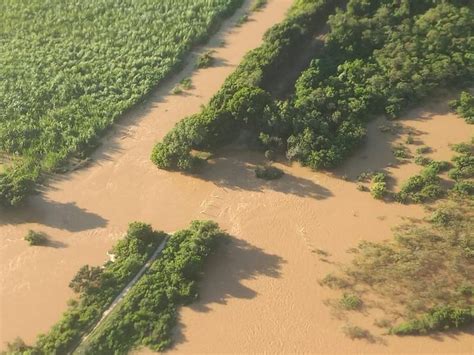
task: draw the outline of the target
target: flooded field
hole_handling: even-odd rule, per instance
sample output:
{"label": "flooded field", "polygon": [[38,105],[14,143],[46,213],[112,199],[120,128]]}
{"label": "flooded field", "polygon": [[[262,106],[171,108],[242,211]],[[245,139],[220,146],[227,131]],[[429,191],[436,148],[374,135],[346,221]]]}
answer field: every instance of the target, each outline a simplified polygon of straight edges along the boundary
{"label": "flooded field", "polygon": [[[32,198],[27,208],[13,212],[2,211],[0,217],[0,283],[1,313],[0,342],[10,341],[17,335],[31,342],[58,320],[72,294],[67,285],[79,267],[87,263],[97,265],[107,260],[106,252],[121,237],[130,221],[139,220],[169,232],[185,227],[193,219],[213,219],[234,236],[208,264],[202,285],[200,301],[182,309],[172,352],[185,353],[276,352],[365,353],[469,353],[474,349],[470,332],[451,333],[434,337],[384,337],[373,343],[346,339],[340,329],[344,322],[334,317],[323,302],[332,296],[330,291],[320,286],[317,281],[334,269],[336,263],[348,260],[347,250],[361,240],[380,241],[391,237],[391,229],[408,217],[420,217],[424,214],[422,206],[407,206],[375,200],[369,193],[357,191],[355,179],[362,171],[386,169],[394,187],[421,168],[413,163],[398,164],[391,149],[411,132],[418,143],[432,147],[431,158],[448,160],[452,155],[449,145],[470,139],[474,132],[464,121],[448,111],[446,98],[405,114],[396,133],[383,133],[380,127],[390,122],[380,119],[369,124],[367,143],[333,174],[314,172],[297,164],[276,163],[286,174],[279,181],[267,182],[255,178],[253,168],[264,160],[262,154],[234,145],[221,151],[198,177],[159,170],[149,160],[152,147],[177,121],[194,112],[212,96],[248,50],[258,46],[266,29],[282,20],[292,0],[274,0],[262,11],[252,15],[249,22],[238,28],[231,26],[243,13],[237,14],[211,42],[217,61],[217,66],[192,73],[193,63],[116,126],[93,157],[90,166],[70,174],[54,177],[43,193]],[[30,228],[47,233],[53,242],[47,247],[29,247],[22,238]],[[175,84],[191,74],[194,88],[181,95],[166,95]],[[360,315],[357,323],[380,335],[367,316]],[[330,254],[326,263],[317,255],[317,248]],[[226,46],[219,45],[224,37]]]}

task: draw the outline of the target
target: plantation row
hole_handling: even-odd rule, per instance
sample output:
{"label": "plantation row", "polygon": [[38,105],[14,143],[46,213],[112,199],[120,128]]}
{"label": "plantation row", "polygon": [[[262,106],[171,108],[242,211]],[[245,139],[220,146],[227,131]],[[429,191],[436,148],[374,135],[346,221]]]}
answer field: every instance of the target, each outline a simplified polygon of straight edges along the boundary
{"label": "plantation row", "polygon": [[[37,343],[33,346],[27,346],[20,338],[8,345],[8,354],[29,354],[34,355],[70,353],[78,344],[83,336],[92,330],[110,304],[146,262],[164,239],[168,238],[166,246],[147,274],[142,277],[104,323],[99,326],[87,340],[87,353],[107,354],[116,352],[125,353],[133,346],[141,344],[157,349],[161,349],[170,344],[170,332],[175,321],[177,305],[192,301],[197,295],[197,282],[204,260],[214,249],[220,237],[225,235],[215,223],[206,221],[193,221],[188,229],[177,232],[170,236],[162,232],[153,231],[150,225],[136,222],[130,224],[126,236],[117,243],[112,252],[115,256],[115,260],[106,263],[103,268],[86,266],[82,267],[69,285],[78,295],[78,300],[70,300],[68,309],[63,315],[62,319],[47,333],[38,337]],[[77,350],[83,353],[84,345]],[[135,313],[136,308],[142,310]]]}
{"label": "plantation row", "polygon": [[284,70],[289,57],[297,55],[299,44],[321,28],[336,2],[329,0],[301,0],[296,2],[287,20],[267,33],[264,45],[249,54],[202,112],[183,120],[156,145],[152,153],[152,160],[159,168],[186,170],[193,169],[200,160],[190,152],[196,150],[212,150],[234,139],[242,128],[253,132],[251,144],[265,150],[284,153],[290,159],[297,160],[314,169],[333,167],[349,154],[365,138],[365,124],[373,115],[384,114],[393,118],[398,116],[402,110],[426,97],[438,87],[467,84],[474,79],[474,44],[471,40],[474,28],[474,11],[467,1],[450,2],[425,0],[421,1],[375,1],[349,0],[345,10],[339,10],[326,21],[330,28],[324,49],[315,54],[310,66],[302,72],[295,86],[294,95],[284,101],[275,100],[265,88],[270,79]]}
{"label": "plantation row", "polygon": [[0,205],[17,205],[31,191],[42,172],[54,171],[60,164],[73,155],[82,157],[98,144],[100,135],[124,112],[139,101],[169,74],[180,67],[185,56],[193,46],[209,37],[219,21],[233,13],[244,0],[165,0],[123,1],[103,0],[69,1],[55,0],[45,2],[41,0],[23,1],[6,0],[0,3],[0,92],[0,154],[8,154],[13,167],[0,174]]}

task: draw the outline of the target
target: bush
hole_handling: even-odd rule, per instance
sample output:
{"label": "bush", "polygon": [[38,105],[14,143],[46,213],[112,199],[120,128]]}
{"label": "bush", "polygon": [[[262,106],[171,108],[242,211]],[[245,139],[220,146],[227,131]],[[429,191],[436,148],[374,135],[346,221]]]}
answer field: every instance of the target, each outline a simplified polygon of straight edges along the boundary
{"label": "bush", "polygon": [[356,310],[361,308],[362,306],[362,301],[358,295],[350,293],[344,293],[342,299],[340,300],[340,304],[344,309],[349,310]]}
{"label": "bush", "polygon": [[48,239],[46,235],[44,233],[31,230],[29,230],[27,234],[24,238],[29,244],[30,245],[34,246],[45,245],[48,243]]}
{"label": "bush", "polygon": [[425,334],[430,332],[446,330],[453,328],[459,328],[473,322],[474,320],[474,306],[464,308],[460,308],[448,306],[440,306],[432,309],[418,319],[411,320],[389,329],[391,334],[400,335],[412,335]]}
{"label": "bush", "polygon": [[372,184],[370,188],[371,193],[373,197],[377,199],[381,199],[385,197],[387,195],[386,176],[383,172],[381,172],[374,175],[373,174],[372,180]]}
{"label": "bush", "polygon": [[436,200],[444,196],[445,192],[441,186],[438,174],[449,169],[449,163],[432,161],[422,170],[420,174],[410,177],[402,186],[399,193],[396,194],[396,198],[399,202],[406,203],[418,203]]}
{"label": "bush", "polygon": [[265,165],[263,166],[257,166],[255,170],[255,174],[257,178],[268,180],[273,180],[281,178],[284,174],[282,170],[272,166]]}
{"label": "bush", "polygon": [[474,96],[467,91],[463,91],[460,96],[459,100],[455,100],[450,103],[451,108],[455,109],[458,114],[465,119],[466,122],[470,124],[474,124]]}
{"label": "bush", "polygon": [[214,56],[213,55],[214,52],[213,49],[202,54],[198,57],[197,64],[196,63],[197,68],[207,68],[213,65],[215,60]]}

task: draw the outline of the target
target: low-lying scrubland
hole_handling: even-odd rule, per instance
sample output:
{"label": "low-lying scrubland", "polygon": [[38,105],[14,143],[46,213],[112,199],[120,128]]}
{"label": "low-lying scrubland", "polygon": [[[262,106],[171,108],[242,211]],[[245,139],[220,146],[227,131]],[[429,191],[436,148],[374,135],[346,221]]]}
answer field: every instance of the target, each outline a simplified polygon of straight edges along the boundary
{"label": "low-lying scrubland", "polygon": [[[333,167],[349,154],[365,138],[365,124],[372,116],[382,114],[394,119],[406,108],[417,103],[439,87],[470,83],[473,77],[472,54],[474,48],[469,39],[474,27],[472,20],[474,9],[463,2],[406,1],[401,6],[399,1],[375,1],[349,0],[345,8],[328,17],[338,2],[326,0],[301,0],[296,2],[288,19],[268,32],[262,47],[250,53],[202,112],[183,120],[156,145],[152,153],[152,160],[158,167],[166,169],[191,170],[197,161],[190,153],[194,149],[214,149],[236,138],[240,129],[244,128],[254,133],[253,139],[265,150],[270,149],[315,169]],[[313,60],[296,82],[294,94],[283,101],[275,100],[271,94],[272,80],[289,67],[290,58],[298,54],[298,44],[303,43],[321,28],[326,20],[330,28],[324,49],[314,53]],[[405,151],[398,150],[394,153],[405,159]]]}
{"label": "low-lying scrubland", "polygon": [[188,229],[177,232],[170,236],[166,246],[161,255],[152,265],[148,273],[144,275],[130,291],[122,302],[105,321],[94,331],[80,348],[78,353],[99,354],[128,353],[133,347],[144,346],[156,351],[162,351],[171,345],[171,332],[176,322],[179,306],[193,302],[198,296],[198,287],[197,282],[201,275],[202,269],[207,257],[214,251],[219,240],[225,235],[214,222],[193,221]]}
{"label": "low-lying scrubland", "polygon": [[[338,274],[329,274],[320,283],[344,293],[340,302],[346,310],[357,310],[363,302],[366,309],[380,308],[388,319],[376,322],[378,326],[386,328],[392,334],[402,335],[409,334],[421,334],[461,327],[474,323],[474,205],[472,199],[455,197],[432,210],[431,215],[419,223],[409,223],[398,227],[392,240],[380,243],[364,241],[350,251],[354,257],[349,264],[342,266]],[[355,337],[359,332],[349,332],[348,336]]]}
{"label": "low-lying scrubland", "polygon": [[150,257],[152,253],[166,236],[165,233],[152,230],[151,226],[143,223],[135,222],[130,224],[127,232],[124,238],[118,241],[111,252],[115,257],[114,262],[109,261],[102,267],[92,267],[87,265],[81,268],[69,285],[78,296],[71,300],[67,310],[63,315],[61,320],[57,323],[45,334],[40,335],[35,345],[31,347],[26,346],[20,339],[9,345],[9,354],[66,354],[79,342],[81,338],[100,318],[105,310],[113,300]]}
{"label": "low-lying scrubland", "polygon": [[218,22],[231,14],[242,4],[244,0],[160,0],[138,1],[88,0],[77,2],[31,0],[33,1],[3,1],[0,5],[0,78],[0,152],[13,156],[13,166],[0,174],[0,205],[18,205],[33,189],[42,172],[56,171],[70,156],[85,157],[98,144],[101,134],[128,109],[141,100],[159,83],[181,65],[186,55],[195,44],[202,43],[214,31]]}

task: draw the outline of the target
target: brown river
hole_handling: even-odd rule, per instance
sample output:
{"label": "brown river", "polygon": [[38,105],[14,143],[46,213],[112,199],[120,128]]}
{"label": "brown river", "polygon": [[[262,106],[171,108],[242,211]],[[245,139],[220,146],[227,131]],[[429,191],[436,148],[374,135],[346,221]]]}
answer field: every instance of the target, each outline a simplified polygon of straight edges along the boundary
{"label": "brown river", "polygon": [[[0,344],[19,336],[30,343],[59,319],[72,295],[68,283],[83,264],[99,265],[108,259],[106,253],[125,231],[128,223],[135,220],[151,223],[157,229],[172,231],[185,227],[193,219],[213,219],[234,236],[208,264],[202,285],[200,301],[182,309],[172,352],[185,353],[422,353],[473,353],[472,330],[433,337],[385,337],[379,342],[353,341],[345,337],[340,329],[344,322],[333,317],[323,302],[332,295],[318,284],[318,280],[334,269],[334,264],[321,261],[314,250],[321,249],[329,253],[331,262],[348,261],[346,250],[361,240],[382,240],[391,237],[390,229],[406,218],[423,216],[423,207],[381,202],[356,189],[355,177],[362,171],[386,168],[395,184],[420,170],[414,163],[398,165],[392,154],[392,146],[405,138],[409,127],[416,132],[416,139],[433,149],[431,156],[437,159],[449,159],[452,155],[448,144],[469,140],[474,130],[447,110],[447,99],[442,99],[408,113],[400,122],[403,128],[398,134],[382,133],[378,127],[385,121],[379,120],[370,123],[367,144],[333,174],[313,172],[296,164],[276,163],[287,174],[278,181],[264,182],[254,177],[253,166],[263,160],[262,155],[234,145],[222,150],[198,177],[158,170],[149,159],[152,146],[181,119],[200,110],[200,106],[208,101],[248,51],[258,46],[265,31],[283,18],[292,0],[272,0],[263,11],[252,14],[249,21],[239,27],[232,26],[242,16],[242,10],[227,22],[202,51],[215,48],[216,66],[193,72],[193,61],[180,73],[159,88],[151,97],[113,127],[93,156],[90,166],[69,174],[53,177],[40,195],[32,197],[27,207],[15,212],[0,211]],[[47,247],[30,247],[22,238],[29,229],[46,232],[53,242]],[[192,79],[194,87],[181,96],[168,94],[176,83],[189,75]],[[367,316],[359,315],[353,321],[380,335]]]}

